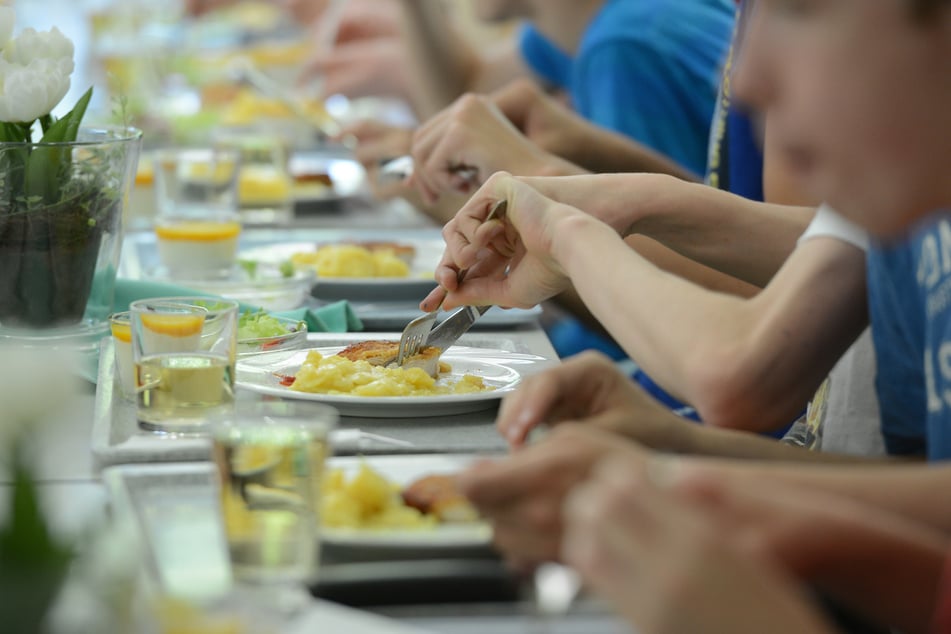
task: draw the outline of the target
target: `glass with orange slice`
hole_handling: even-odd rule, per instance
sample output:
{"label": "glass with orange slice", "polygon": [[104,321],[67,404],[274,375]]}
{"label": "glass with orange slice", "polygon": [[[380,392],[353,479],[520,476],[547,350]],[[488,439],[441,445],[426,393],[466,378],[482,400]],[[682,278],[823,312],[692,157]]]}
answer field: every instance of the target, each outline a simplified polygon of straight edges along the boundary
{"label": "glass with orange slice", "polygon": [[229,412],[233,405],[238,305],[236,301],[210,297],[176,297],[140,300],[130,304],[131,339],[139,426],[149,431],[172,434],[202,433],[210,417]]}
{"label": "glass with orange slice", "polygon": [[234,266],[241,226],[238,210],[237,176],[239,172],[240,154],[234,149],[208,149],[164,150],[156,154],[154,172],[158,215],[154,221],[160,259],[173,278],[188,279],[226,276]]}

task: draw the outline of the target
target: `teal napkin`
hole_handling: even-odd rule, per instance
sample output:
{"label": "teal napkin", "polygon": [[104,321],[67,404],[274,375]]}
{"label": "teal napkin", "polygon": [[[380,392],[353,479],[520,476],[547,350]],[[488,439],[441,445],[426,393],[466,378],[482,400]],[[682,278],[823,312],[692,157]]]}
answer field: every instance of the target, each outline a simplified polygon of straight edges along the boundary
{"label": "teal napkin", "polygon": [[[301,308],[289,311],[267,311],[274,315],[306,322],[309,332],[339,332],[362,331],[364,326],[347,301],[342,300],[316,308]],[[172,284],[139,280],[117,279],[115,291],[115,311],[120,312],[128,309],[129,304],[140,299],[177,296],[208,296],[212,294]],[[239,303],[240,312],[261,310],[259,306],[243,303]]]}

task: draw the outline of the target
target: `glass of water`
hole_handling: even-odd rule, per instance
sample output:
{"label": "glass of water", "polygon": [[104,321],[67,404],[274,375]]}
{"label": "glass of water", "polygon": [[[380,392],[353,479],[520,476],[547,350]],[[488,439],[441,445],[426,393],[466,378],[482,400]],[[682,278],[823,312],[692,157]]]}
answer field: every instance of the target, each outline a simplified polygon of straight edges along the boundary
{"label": "glass of water", "polygon": [[331,407],[312,402],[262,401],[238,408],[231,417],[219,417],[212,431],[214,459],[217,465],[221,482],[221,507],[233,574],[237,581],[253,584],[284,585],[310,581],[316,577],[319,557],[318,537],[320,481],[328,451],[329,432],[337,425],[338,413]]}
{"label": "glass of water", "polygon": [[236,301],[210,297],[175,297],[140,300],[130,305],[135,385],[139,426],[149,431],[171,434],[192,434],[206,432],[212,417],[229,411],[233,408],[238,305]]}

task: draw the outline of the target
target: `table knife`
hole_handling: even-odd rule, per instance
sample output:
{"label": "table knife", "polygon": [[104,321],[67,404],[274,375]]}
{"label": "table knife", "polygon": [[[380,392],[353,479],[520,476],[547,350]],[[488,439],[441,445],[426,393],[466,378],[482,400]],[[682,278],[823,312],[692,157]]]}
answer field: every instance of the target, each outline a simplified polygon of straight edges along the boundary
{"label": "table knife", "polygon": [[459,338],[468,331],[478,318],[491,308],[491,306],[464,306],[459,308],[439,324],[432,329],[424,345],[437,347],[443,352],[456,343]]}

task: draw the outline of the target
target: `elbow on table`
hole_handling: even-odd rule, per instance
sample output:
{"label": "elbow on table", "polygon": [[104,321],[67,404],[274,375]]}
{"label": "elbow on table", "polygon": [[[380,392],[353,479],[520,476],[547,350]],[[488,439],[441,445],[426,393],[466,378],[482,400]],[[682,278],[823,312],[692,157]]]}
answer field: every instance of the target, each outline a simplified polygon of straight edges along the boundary
{"label": "elbow on table", "polygon": [[705,424],[717,427],[755,432],[772,432],[783,428],[789,424],[801,409],[802,405],[793,403],[788,393],[779,394],[769,388],[769,382],[763,380],[764,372],[748,359],[741,349],[731,346],[715,351],[707,351],[693,355],[686,370],[689,387],[689,399]]}

